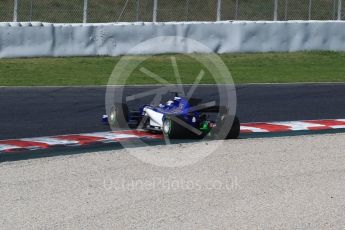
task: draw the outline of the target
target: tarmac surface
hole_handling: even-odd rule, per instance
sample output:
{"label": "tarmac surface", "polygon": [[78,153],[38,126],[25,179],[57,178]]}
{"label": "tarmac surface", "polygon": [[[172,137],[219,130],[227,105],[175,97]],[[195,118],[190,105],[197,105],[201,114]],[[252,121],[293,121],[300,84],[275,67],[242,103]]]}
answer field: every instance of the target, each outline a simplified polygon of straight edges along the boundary
{"label": "tarmac surface", "polygon": [[[106,87],[0,87],[0,139],[8,139],[82,133],[104,131],[108,131],[109,127],[101,123],[101,117],[105,112],[105,97]],[[279,121],[343,118],[345,117],[345,84],[251,84],[251,85],[237,85],[237,112],[242,122]],[[215,100],[219,97],[216,86],[204,85],[197,88],[193,97],[199,97],[206,101]],[[150,87],[139,87],[127,87],[125,91],[126,96],[153,89]],[[151,102],[153,96],[134,101],[130,108],[136,108],[143,104]]]}
{"label": "tarmac surface", "polygon": [[[262,139],[234,140],[184,144],[156,147],[145,147],[132,149],[131,155],[125,150],[108,151],[4,163],[0,164],[0,229],[181,229],[342,229],[345,225],[345,154],[345,134],[285,137]],[[165,167],[152,165],[138,159],[144,156],[154,156],[160,158],[162,163],[172,160],[179,161],[185,157],[192,160],[199,157],[198,153],[211,148],[218,144],[218,148],[205,158],[184,167]]]}

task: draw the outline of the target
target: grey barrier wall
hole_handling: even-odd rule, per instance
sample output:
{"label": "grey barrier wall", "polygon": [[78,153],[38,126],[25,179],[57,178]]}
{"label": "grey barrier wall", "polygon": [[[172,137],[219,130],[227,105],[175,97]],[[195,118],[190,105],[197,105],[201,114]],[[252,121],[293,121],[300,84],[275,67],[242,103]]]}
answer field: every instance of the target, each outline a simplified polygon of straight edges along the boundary
{"label": "grey barrier wall", "polygon": [[[57,56],[115,56],[129,54],[155,54],[177,52],[191,53],[201,51],[194,47],[183,46],[183,37],[195,40],[205,45],[217,53],[250,52],[307,51],[316,50],[345,51],[345,22],[339,21],[296,21],[280,22],[220,21],[222,22],[146,23],[123,23],[91,24],[56,24],[36,22],[26,23],[0,23],[0,58]],[[129,50],[139,43],[155,37],[161,37],[159,44],[157,42],[147,43],[146,49],[137,53],[133,53]],[[165,36],[178,36],[176,38]]]}

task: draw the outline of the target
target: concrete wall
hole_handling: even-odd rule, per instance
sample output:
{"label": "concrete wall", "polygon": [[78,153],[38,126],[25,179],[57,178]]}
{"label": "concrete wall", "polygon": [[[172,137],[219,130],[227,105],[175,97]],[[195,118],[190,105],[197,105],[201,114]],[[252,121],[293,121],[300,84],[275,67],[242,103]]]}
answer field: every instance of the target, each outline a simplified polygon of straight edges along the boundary
{"label": "concrete wall", "polygon": [[[300,21],[278,22],[256,22],[242,21],[232,22],[225,21],[221,22],[199,22],[177,23],[130,23],[108,24],[56,24],[35,22],[31,23],[0,23],[0,58],[52,56],[90,56],[105,55],[116,56],[128,53],[137,55],[138,51],[131,53],[130,48],[148,39],[160,36],[170,36],[187,37],[195,40],[205,45],[215,52],[219,53],[244,52],[296,51],[311,50],[322,50],[345,51],[345,22],[339,21]],[[157,45],[157,38],[153,43],[148,42],[145,49],[138,53],[155,54],[169,52],[202,52],[196,47],[189,47],[181,45],[182,39],[166,39],[162,37]]]}

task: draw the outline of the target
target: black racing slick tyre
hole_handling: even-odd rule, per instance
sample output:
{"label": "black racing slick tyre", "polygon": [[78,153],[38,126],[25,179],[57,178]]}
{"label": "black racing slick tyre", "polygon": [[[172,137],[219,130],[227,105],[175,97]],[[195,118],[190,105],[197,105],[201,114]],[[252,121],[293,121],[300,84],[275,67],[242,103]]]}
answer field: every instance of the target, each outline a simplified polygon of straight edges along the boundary
{"label": "black racing slick tyre", "polygon": [[232,126],[227,136],[226,135],[226,139],[238,139],[238,138],[240,134],[240,121],[238,117],[236,116],[235,115]]}
{"label": "black racing slick tyre", "polygon": [[240,133],[240,121],[238,117],[237,116],[229,115],[222,115],[218,121],[217,122],[215,130],[213,131],[216,138],[220,140],[229,139],[236,139],[239,137]]}
{"label": "black racing slick tyre", "polygon": [[[178,123],[172,119],[170,118],[165,118],[163,122],[163,125],[162,129],[164,136],[170,139],[194,139],[201,138],[204,136],[202,135],[198,135],[187,128]],[[179,118],[177,117],[177,119],[181,119]]]}
{"label": "black racing slick tyre", "polygon": [[127,104],[119,103],[118,104],[114,104],[111,108],[108,115],[108,119],[109,125],[113,128],[128,128],[128,119],[129,112]]}
{"label": "black racing slick tyre", "polygon": [[182,133],[184,132],[184,128],[182,127],[178,124],[172,120],[168,118],[166,118],[165,120],[164,118],[162,130],[165,137],[167,137],[170,139],[181,139],[186,134]]}

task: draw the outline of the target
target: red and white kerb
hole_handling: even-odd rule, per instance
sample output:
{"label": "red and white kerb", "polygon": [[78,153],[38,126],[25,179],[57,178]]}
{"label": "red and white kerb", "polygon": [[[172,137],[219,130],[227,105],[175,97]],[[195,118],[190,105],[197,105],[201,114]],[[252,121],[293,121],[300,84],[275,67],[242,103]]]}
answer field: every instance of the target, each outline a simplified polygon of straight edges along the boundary
{"label": "red and white kerb", "polygon": [[[27,138],[12,140],[0,140],[0,153],[5,152],[9,152],[21,150],[31,150],[46,149],[59,146],[79,146],[100,143],[114,143],[126,140],[146,138],[155,139],[161,139],[163,135],[156,135],[140,130],[127,130],[123,131],[119,131],[101,132],[81,134],[65,135],[49,137]],[[332,120],[311,120],[301,121],[279,122],[269,122],[245,123],[241,125],[241,134],[250,133],[265,133],[282,132],[305,131],[329,130],[334,129],[345,129],[345,119],[334,119]]]}

